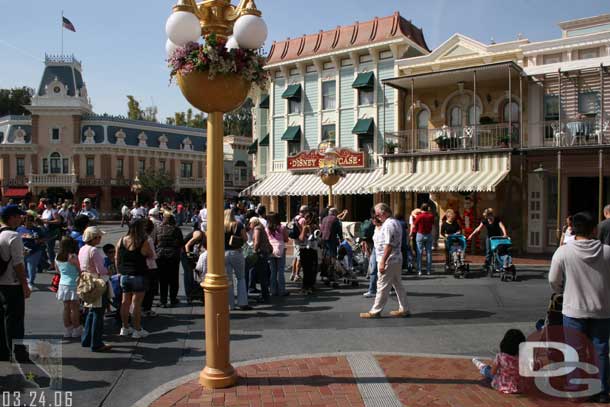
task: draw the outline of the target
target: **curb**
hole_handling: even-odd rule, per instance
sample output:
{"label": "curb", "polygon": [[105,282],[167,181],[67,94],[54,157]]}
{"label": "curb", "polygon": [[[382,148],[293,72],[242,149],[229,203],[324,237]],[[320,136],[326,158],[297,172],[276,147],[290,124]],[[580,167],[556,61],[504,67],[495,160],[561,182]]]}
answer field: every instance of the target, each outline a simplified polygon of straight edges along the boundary
{"label": "curb", "polygon": [[[421,357],[451,359],[466,359],[470,360],[474,357],[482,359],[487,359],[490,357],[482,356],[447,355],[439,354],[417,353],[386,352],[336,352],[332,353],[304,354],[298,354],[275,357],[256,359],[247,361],[237,362],[232,364],[235,368],[257,364],[281,361],[291,359],[301,359],[325,357],[334,357],[341,356],[346,357],[352,355],[367,355]],[[155,401],[167,393],[182,385],[198,378],[201,371],[197,371],[178,378],[157,387],[156,389],[144,396],[132,405],[132,407],[148,407]]]}

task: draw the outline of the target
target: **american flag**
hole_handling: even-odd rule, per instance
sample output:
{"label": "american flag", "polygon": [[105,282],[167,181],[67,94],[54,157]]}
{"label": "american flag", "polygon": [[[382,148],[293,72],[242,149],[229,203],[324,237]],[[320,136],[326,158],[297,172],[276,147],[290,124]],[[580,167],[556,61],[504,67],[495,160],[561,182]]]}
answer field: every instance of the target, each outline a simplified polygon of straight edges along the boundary
{"label": "american flag", "polygon": [[63,24],[63,26],[64,28],[73,32],[76,32],[76,30],[74,26],[71,22],[71,21],[66,18],[62,16]]}

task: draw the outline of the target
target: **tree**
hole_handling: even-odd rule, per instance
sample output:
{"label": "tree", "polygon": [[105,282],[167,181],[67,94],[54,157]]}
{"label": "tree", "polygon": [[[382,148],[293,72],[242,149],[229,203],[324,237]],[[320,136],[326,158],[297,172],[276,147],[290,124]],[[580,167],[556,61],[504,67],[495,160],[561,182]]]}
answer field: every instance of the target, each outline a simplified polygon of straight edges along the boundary
{"label": "tree", "polygon": [[27,108],[23,107],[31,104],[31,98],[34,94],[34,89],[27,87],[17,87],[10,89],[0,89],[0,117],[8,115],[23,115],[28,114]]}
{"label": "tree", "polygon": [[128,118],[132,120],[141,120],[148,121],[157,122],[157,118],[158,108],[155,106],[148,106],[143,109],[140,107],[140,103],[135,97],[131,95],[127,95],[128,103]]}
{"label": "tree", "polygon": [[193,113],[192,109],[189,108],[186,112],[176,112],[173,117],[167,117],[165,122],[169,125],[182,126],[186,126],[196,128],[205,128],[207,124],[207,116],[201,112],[197,113]]}
{"label": "tree", "polygon": [[252,133],[252,112],[253,102],[249,97],[238,109],[224,115],[224,129],[225,135],[231,135],[251,137]]}
{"label": "tree", "polygon": [[159,192],[165,189],[173,187],[173,180],[170,175],[166,172],[161,170],[157,171],[153,169],[151,169],[138,175],[142,189],[152,192],[154,196],[154,200],[157,201]]}

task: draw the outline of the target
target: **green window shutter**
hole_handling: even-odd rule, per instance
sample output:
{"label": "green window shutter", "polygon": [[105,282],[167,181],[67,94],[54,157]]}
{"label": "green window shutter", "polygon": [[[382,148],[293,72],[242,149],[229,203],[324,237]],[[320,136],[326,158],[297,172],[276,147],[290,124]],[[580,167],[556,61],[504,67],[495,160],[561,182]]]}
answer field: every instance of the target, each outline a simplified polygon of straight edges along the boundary
{"label": "green window shutter", "polygon": [[301,136],[301,127],[299,126],[289,126],[285,132],[284,133],[281,139],[284,141],[294,142],[295,141],[299,141]]}
{"label": "green window shutter", "polygon": [[371,119],[359,119],[354,127],[352,131],[353,134],[362,135],[373,135],[374,133],[374,119],[370,118]]}
{"label": "green window shutter", "polygon": [[364,73],[359,73],[352,85],[352,88],[359,89],[374,89],[375,77],[374,72],[366,72]]}
{"label": "green window shutter", "polygon": [[283,93],[281,98],[288,99],[300,99],[301,95],[301,85],[299,84],[292,84],[294,85],[289,85]]}

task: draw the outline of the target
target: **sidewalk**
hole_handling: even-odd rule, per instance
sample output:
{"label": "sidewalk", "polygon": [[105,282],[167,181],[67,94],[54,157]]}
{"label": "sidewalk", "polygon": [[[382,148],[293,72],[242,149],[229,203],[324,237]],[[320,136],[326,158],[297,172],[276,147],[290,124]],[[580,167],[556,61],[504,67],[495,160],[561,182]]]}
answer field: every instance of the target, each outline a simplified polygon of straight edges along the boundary
{"label": "sidewalk", "polygon": [[362,353],[352,353],[325,356],[305,355],[286,359],[246,363],[236,368],[240,378],[237,387],[219,390],[207,390],[202,388],[195,377],[187,377],[182,384],[164,394],[151,403],[143,403],[144,399],[135,406],[168,407],[224,406],[240,407],[298,407],[302,406],[331,407],[381,406],[438,407],[525,407],[552,406],[557,407],[596,406],[592,403],[575,403],[566,401],[537,399],[527,395],[504,395],[490,388],[482,379],[469,358],[448,356],[397,355]]}

